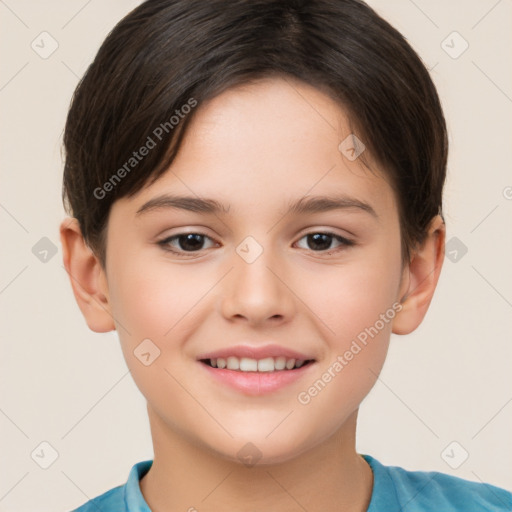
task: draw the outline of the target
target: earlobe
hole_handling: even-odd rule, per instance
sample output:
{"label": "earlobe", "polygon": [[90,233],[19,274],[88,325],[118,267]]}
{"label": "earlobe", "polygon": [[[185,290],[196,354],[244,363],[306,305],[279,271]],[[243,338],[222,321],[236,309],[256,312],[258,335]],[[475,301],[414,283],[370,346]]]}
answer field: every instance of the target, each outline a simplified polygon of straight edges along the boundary
{"label": "earlobe", "polygon": [[415,330],[421,323],[426,314],[436,288],[444,259],[445,233],[445,225],[442,216],[438,215],[431,220],[426,237],[422,244],[414,250],[408,265],[404,270],[400,295],[402,308],[393,321],[392,332],[396,334],[407,334]]}
{"label": "earlobe", "polygon": [[89,328],[96,332],[108,332],[116,329],[110,309],[107,281],[105,273],[97,257],[84,241],[77,218],[67,218],[60,224],[60,238],[62,246],[64,266],[68,274],[75,298]]}

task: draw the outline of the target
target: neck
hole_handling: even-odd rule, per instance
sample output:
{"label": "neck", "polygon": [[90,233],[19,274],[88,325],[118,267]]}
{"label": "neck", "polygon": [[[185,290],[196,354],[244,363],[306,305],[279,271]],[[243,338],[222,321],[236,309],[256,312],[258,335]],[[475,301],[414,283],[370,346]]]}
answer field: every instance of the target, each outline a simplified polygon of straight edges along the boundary
{"label": "neck", "polygon": [[373,483],[373,475],[368,464],[355,450],[355,432],[357,410],[335,434],[310,450],[284,462],[273,464],[257,464],[251,467],[222,458],[212,451],[192,443],[164,425],[162,421],[148,408],[155,455],[151,469],[140,481],[142,494],[153,512],[161,512],[172,510],[211,512],[270,510],[285,512],[304,510],[315,512],[334,510],[346,512],[366,512],[370,501]]}

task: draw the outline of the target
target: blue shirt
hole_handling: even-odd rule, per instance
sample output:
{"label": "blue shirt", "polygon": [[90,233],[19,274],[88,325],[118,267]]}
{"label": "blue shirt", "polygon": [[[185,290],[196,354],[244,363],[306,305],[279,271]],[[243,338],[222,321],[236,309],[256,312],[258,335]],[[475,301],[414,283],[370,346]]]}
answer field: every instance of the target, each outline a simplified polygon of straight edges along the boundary
{"label": "blue shirt", "polygon": [[[409,471],[400,467],[384,465],[371,456],[362,454],[372,469],[374,478],[371,499],[367,512],[512,512],[512,493],[504,489],[485,483],[474,482],[435,471]],[[139,481],[149,470],[153,461],[148,460],[135,464],[131,469],[126,484],[116,487],[89,501],[72,512],[151,512],[140,490]]]}

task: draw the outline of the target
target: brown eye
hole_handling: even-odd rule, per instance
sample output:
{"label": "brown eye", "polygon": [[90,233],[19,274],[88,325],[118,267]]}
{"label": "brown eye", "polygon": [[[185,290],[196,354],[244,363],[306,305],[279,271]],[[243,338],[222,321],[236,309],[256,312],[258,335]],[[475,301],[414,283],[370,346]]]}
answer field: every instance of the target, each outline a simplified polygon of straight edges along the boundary
{"label": "brown eye", "polygon": [[180,255],[185,255],[189,253],[193,254],[205,249],[204,244],[206,240],[213,240],[205,234],[199,233],[181,233],[166,238],[158,242],[158,244],[168,251]]}
{"label": "brown eye", "polygon": [[338,241],[340,245],[334,249],[338,249],[339,247],[355,245],[353,242],[345,238],[330,232],[316,232],[308,234],[301,238],[301,240],[306,239],[306,243],[307,247],[302,247],[304,248],[312,250],[315,252],[327,251],[332,249],[331,245],[333,241]]}

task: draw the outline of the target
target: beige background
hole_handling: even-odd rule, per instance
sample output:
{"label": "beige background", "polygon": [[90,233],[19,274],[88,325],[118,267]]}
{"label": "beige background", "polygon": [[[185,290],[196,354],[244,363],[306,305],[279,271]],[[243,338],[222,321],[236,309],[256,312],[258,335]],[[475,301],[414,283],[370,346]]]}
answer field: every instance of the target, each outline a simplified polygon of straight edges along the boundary
{"label": "beige background", "polygon": [[[133,463],[153,457],[144,401],[128,373],[115,333],[100,335],[89,331],[76,304],[63,266],[57,226],[64,214],[60,198],[62,166],[60,147],[66,111],[75,86],[109,30],[139,1],[56,1],[1,0],[0,5],[0,39],[3,60],[0,73],[1,157],[0,217],[2,245],[0,288],[1,334],[0,381],[0,511],[66,511],[125,481]],[[379,380],[361,407],[357,451],[371,454],[385,463],[410,469],[435,470],[512,489],[512,338],[512,172],[512,131],[511,0],[463,0],[373,0],[368,2],[406,36],[430,69],[442,99],[449,125],[451,149],[445,199],[448,240],[455,236],[468,249],[465,255],[450,242],[451,259],[446,259],[437,294],[423,325],[409,337],[393,337],[389,357]],[[33,40],[41,47],[41,37],[45,37],[44,50],[51,50],[52,38],[59,44],[55,52],[44,59],[30,47]],[[39,466],[50,463],[51,448],[39,445],[46,440],[59,456],[47,470]],[[45,242],[58,250],[41,261]],[[460,461],[465,449],[470,457],[455,470],[447,464]],[[458,58],[451,58],[463,48],[464,40],[470,45]],[[38,36],[45,30],[52,36]]]}

